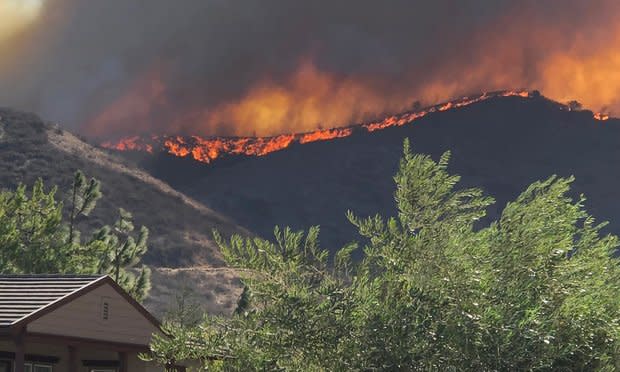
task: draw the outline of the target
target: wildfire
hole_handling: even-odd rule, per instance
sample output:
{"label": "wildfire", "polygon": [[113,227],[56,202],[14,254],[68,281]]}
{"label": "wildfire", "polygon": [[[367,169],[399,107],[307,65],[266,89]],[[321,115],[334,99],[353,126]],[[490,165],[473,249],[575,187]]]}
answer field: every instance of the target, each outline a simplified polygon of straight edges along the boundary
{"label": "wildfire", "polygon": [[383,129],[394,126],[401,126],[410,123],[423,117],[429,114],[437,111],[441,112],[470,105],[474,103],[480,102],[493,97],[502,97],[517,96],[526,98],[530,96],[528,91],[502,91],[504,92],[490,93],[484,93],[477,97],[465,97],[459,100],[448,102],[431,107],[425,110],[407,113],[389,117],[377,122],[368,123],[363,125],[369,132]]}
{"label": "wildfire", "polygon": [[308,133],[302,134],[299,139],[299,143],[303,144],[318,141],[322,141],[336,138],[347,137],[353,133],[353,128],[333,128],[335,129],[319,130]]}
{"label": "wildfire", "polygon": [[[153,147],[151,144],[143,142],[145,140],[138,136],[133,136],[124,139],[120,141],[115,144],[108,142],[103,143],[102,146],[108,148],[113,148],[120,151],[145,151],[152,154],[153,152]],[[155,139],[156,137],[152,138]]]}
{"label": "wildfire", "polygon": [[[186,137],[178,136],[159,136],[143,137],[135,136],[126,138],[114,143],[110,142],[102,143],[103,147],[120,151],[144,151],[152,154],[156,151],[162,151],[180,157],[186,157],[191,156],[194,160],[205,163],[210,163],[216,159],[231,155],[262,156],[287,148],[294,144],[304,144],[346,137],[357,131],[373,132],[391,127],[401,126],[412,123],[432,113],[449,111],[497,97],[515,97],[530,98],[531,94],[526,90],[518,91],[504,91],[489,93],[484,93],[478,96],[466,97],[419,110],[389,116],[381,120],[354,126],[319,130],[300,134],[289,134],[267,137],[212,137],[204,138],[197,136]],[[593,113],[593,119],[604,121],[609,119],[609,115],[601,113]],[[570,109],[569,106],[562,106],[566,109]]]}
{"label": "wildfire", "polygon": [[605,121],[609,119],[609,115],[601,113],[594,113],[593,116],[596,120]]}

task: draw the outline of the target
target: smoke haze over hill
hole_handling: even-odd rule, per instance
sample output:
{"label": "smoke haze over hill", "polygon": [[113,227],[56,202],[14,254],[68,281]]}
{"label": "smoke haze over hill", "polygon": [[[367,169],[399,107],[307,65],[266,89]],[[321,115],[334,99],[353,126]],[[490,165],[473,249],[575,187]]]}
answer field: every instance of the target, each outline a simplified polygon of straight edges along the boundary
{"label": "smoke haze over hill", "polygon": [[268,135],[341,125],[366,120],[385,113],[408,109],[416,100],[426,105],[473,92],[511,88],[540,89],[546,96],[563,101],[575,99],[594,110],[620,111],[620,28],[620,2],[608,0],[590,1],[570,0],[559,2],[477,0],[465,2],[447,0],[415,2],[400,0],[381,2],[366,0],[315,1],[263,0],[228,1],[224,0],[105,0],[40,0],[36,14],[4,6],[14,0],[0,0],[0,23],[19,18],[23,20],[0,36],[0,104],[36,111],[90,137],[111,138],[139,133],[180,133],[206,135]]}

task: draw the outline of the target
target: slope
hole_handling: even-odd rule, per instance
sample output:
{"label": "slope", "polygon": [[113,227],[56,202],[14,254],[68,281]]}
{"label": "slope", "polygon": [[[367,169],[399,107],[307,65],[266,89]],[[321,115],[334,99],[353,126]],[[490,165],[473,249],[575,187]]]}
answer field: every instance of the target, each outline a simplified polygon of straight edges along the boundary
{"label": "slope", "polygon": [[[41,120],[37,116],[7,109],[0,110],[0,188],[13,188],[19,183],[31,184],[40,176],[47,185],[58,185],[61,198],[67,196],[62,194],[71,184],[73,173],[79,169],[101,181],[104,196],[90,218],[81,222],[86,233],[95,227],[113,223],[119,206],[133,212],[136,225],[147,225],[151,232],[149,251],[143,260],[155,269],[153,295],[149,303],[162,305],[154,310],[161,314],[168,297],[173,298],[174,292],[166,289],[171,286],[176,286],[177,273],[164,267],[182,268],[199,266],[205,280],[211,278],[210,269],[225,270],[222,259],[210,235],[211,229],[216,228],[227,234],[238,233],[247,234],[245,230],[226,217],[213,211],[117,157],[87,144],[75,136]],[[234,306],[235,284],[209,281],[200,295],[206,304],[214,299],[206,299],[215,292],[221,297],[216,301],[221,305],[213,307],[213,311],[229,311]]]}
{"label": "slope", "polygon": [[290,147],[284,150],[259,157],[235,157],[206,165],[184,158],[179,158],[164,154],[142,157],[142,165],[155,176],[170,182],[172,186],[229,216],[258,234],[270,235],[275,224],[304,228],[318,223],[322,228],[322,242],[331,249],[355,238],[356,234],[344,216],[349,208],[359,215],[394,215],[392,177],[396,170],[404,138],[411,138],[413,151],[429,154],[436,158],[444,151],[452,150],[451,171],[463,176],[463,185],[482,187],[499,200],[490,212],[491,216],[533,181],[555,174],[563,176],[576,175],[574,189],[588,196],[587,207],[599,219],[612,220],[608,230],[620,234],[620,189],[615,186],[620,180],[618,165],[620,158],[620,120],[596,121],[590,111],[571,111],[565,106],[539,96],[529,97],[498,97],[457,109],[432,113],[411,124],[370,133],[358,132],[348,137]]}

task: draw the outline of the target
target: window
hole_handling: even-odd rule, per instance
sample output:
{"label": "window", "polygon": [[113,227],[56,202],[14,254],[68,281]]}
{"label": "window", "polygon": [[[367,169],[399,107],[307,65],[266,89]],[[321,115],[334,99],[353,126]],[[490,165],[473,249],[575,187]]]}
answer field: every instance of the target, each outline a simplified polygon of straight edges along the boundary
{"label": "window", "polygon": [[53,370],[51,365],[34,363],[25,363],[24,367],[24,372],[52,372]]}
{"label": "window", "polygon": [[117,372],[119,369],[120,362],[117,360],[83,360],[82,362],[88,372]]}
{"label": "window", "polygon": [[11,372],[12,370],[12,365],[10,361],[4,360],[0,360],[0,372]]}

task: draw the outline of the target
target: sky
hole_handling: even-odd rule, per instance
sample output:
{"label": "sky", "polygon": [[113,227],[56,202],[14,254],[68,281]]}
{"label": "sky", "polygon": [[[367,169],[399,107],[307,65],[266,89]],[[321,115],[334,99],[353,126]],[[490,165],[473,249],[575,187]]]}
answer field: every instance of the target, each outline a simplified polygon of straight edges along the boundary
{"label": "sky", "polygon": [[287,0],[0,0],[0,105],[31,111],[92,139],[106,139],[141,134],[270,135],[345,125],[408,109],[417,104],[431,104],[468,94],[500,89],[536,89],[559,101],[577,100],[595,111],[620,112],[620,2],[609,0],[518,0],[421,1],[401,0],[315,0],[311,1]]}

